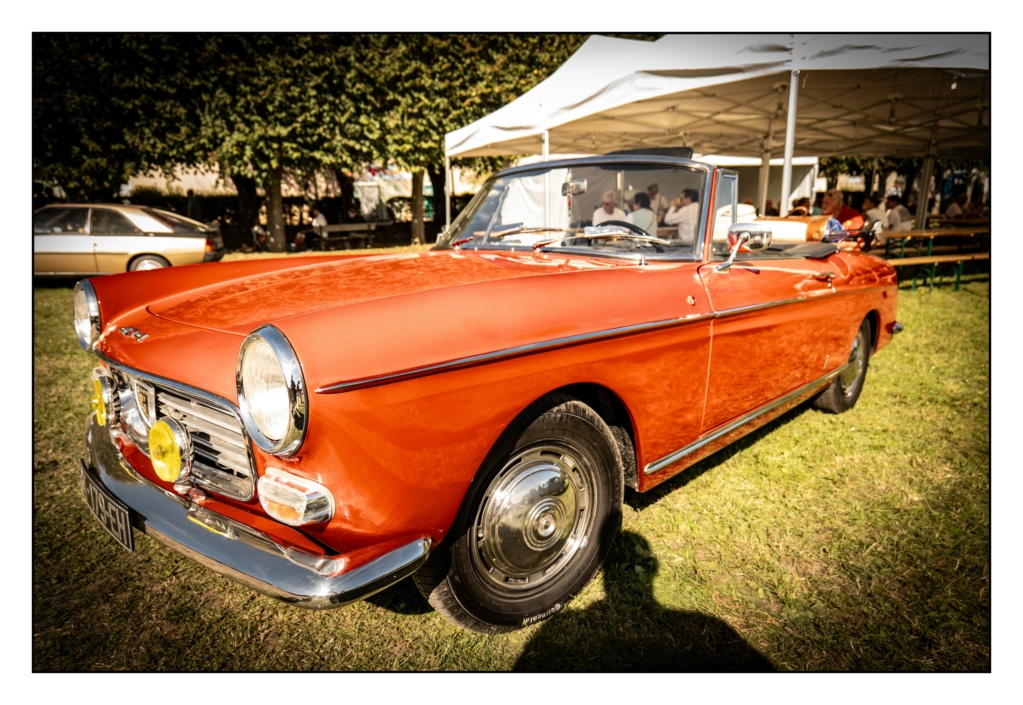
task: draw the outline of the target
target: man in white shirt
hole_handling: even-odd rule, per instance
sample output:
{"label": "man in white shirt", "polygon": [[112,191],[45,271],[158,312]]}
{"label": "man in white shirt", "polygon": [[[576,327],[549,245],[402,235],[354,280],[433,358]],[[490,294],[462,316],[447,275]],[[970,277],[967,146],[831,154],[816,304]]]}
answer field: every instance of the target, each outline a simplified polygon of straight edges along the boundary
{"label": "man in white shirt", "polygon": [[592,219],[592,225],[597,226],[609,220],[616,220],[623,221],[627,218],[625,212],[616,206],[616,197],[613,191],[608,191],[603,195],[601,207],[595,210]]}
{"label": "man in white shirt", "polygon": [[678,238],[685,242],[693,242],[697,235],[696,231],[700,214],[700,206],[698,202],[699,194],[696,189],[685,189],[666,214],[664,222],[669,225],[678,224]]}
{"label": "man in white shirt", "polygon": [[913,226],[912,217],[907,208],[901,204],[901,196],[896,192],[890,192],[886,197],[886,203],[889,229],[893,231],[905,231],[912,230]]}

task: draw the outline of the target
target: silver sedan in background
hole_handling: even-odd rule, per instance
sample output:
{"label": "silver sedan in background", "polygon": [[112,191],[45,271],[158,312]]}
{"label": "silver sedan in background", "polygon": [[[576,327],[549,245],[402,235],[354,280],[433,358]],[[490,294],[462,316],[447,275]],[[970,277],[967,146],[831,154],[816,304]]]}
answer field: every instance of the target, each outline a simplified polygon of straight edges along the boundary
{"label": "silver sedan in background", "polygon": [[225,253],[222,237],[216,229],[168,211],[145,206],[106,204],[52,204],[35,211],[33,219],[34,246],[33,253],[34,275],[72,276],[116,273],[214,261],[219,261]]}

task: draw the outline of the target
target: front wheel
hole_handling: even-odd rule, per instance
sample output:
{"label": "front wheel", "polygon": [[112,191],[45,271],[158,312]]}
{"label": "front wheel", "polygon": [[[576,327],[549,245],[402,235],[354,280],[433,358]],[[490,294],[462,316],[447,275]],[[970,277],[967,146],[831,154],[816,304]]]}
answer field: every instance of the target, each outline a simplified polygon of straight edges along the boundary
{"label": "front wheel", "polygon": [[854,340],[846,366],[842,370],[813,402],[815,408],[830,413],[838,414],[847,411],[853,407],[858,399],[863,387],[870,357],[871,328],[868,320],[863,320]]}
{"label": "front wheel", "polygon": [[514,630],[555,615],[597,572],[620,525],[623,484],[622,460],[609,428],[591,408],[576,400],[557,398],[555,403],[531,422],[520,435],[510,452],[488,467],[470,490],[460,522],[453,528],[451,542],[439,548],[414,578],[417,586],[435,609],[455,624],[478,633],[496,633]]}

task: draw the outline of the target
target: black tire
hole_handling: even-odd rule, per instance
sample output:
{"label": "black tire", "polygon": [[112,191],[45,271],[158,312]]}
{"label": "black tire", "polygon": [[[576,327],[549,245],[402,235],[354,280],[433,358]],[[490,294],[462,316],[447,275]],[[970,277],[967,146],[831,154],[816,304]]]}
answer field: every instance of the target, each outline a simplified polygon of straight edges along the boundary
{"label": "black tire", "polygon": [[489,634],[513,631],[555,615],[591,580],[601,565],[620,526],[623,489],[622,461],[610,429],[589,406],[564,396],[552,394],[537,403],[531,423],[527,413],[524,429],[507,449],[486,465],[470,490],[449,538],[414,576],[415,584],[434,608],[454,624],[475,632]]}
{"label": "black tire", "polygon": [[129,266],[129,271],[138,271],[156,269],[169,267],[170,263],[164,258],[156,255],[143,255],[134,259]]}
{"label": "black tire", "polygon": [[849,410],[856,404],[863,387],[869,363],[871,340],[871,327],[868,321],[864,319],[853,342],[848,361],[848,367],[831,381],[827,388],[815,398],[813,404],[816,409],[829,413],[838,414]]}

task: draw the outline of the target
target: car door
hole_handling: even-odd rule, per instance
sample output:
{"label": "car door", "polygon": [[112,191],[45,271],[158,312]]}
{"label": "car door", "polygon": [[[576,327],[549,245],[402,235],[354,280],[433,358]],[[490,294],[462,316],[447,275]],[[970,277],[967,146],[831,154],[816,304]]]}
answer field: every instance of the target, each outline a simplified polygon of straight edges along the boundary
{"label": "car door", "polygon": [[144,249],[143,244],[144,233],[121,214],[112,209],[93,207],[90,220],[92,240],[94,244],[98,271],[102,273],[113,273],[127,271],[130,258],[136,253]]}
{"label": "car door", "polygon": [[61,207],[47,207],[36,212],[33,217],[33,266],[35,274],[92,274],[97,272],[96,263],[92,239],[88,233],[89,208]]}
{"label": "car door", "polygon": [[835,314],[835,285],[847,274],[839,261],[787,256],[782,252],[768,250],[763,253],[749,253],[726,269],[719,269],[720,260],[701,265],[700,275],[714,311],[709,382],[703,424],[704,433],[783,398],[821,378],[842,361],[829,359],[830,342],[829,321]]}

